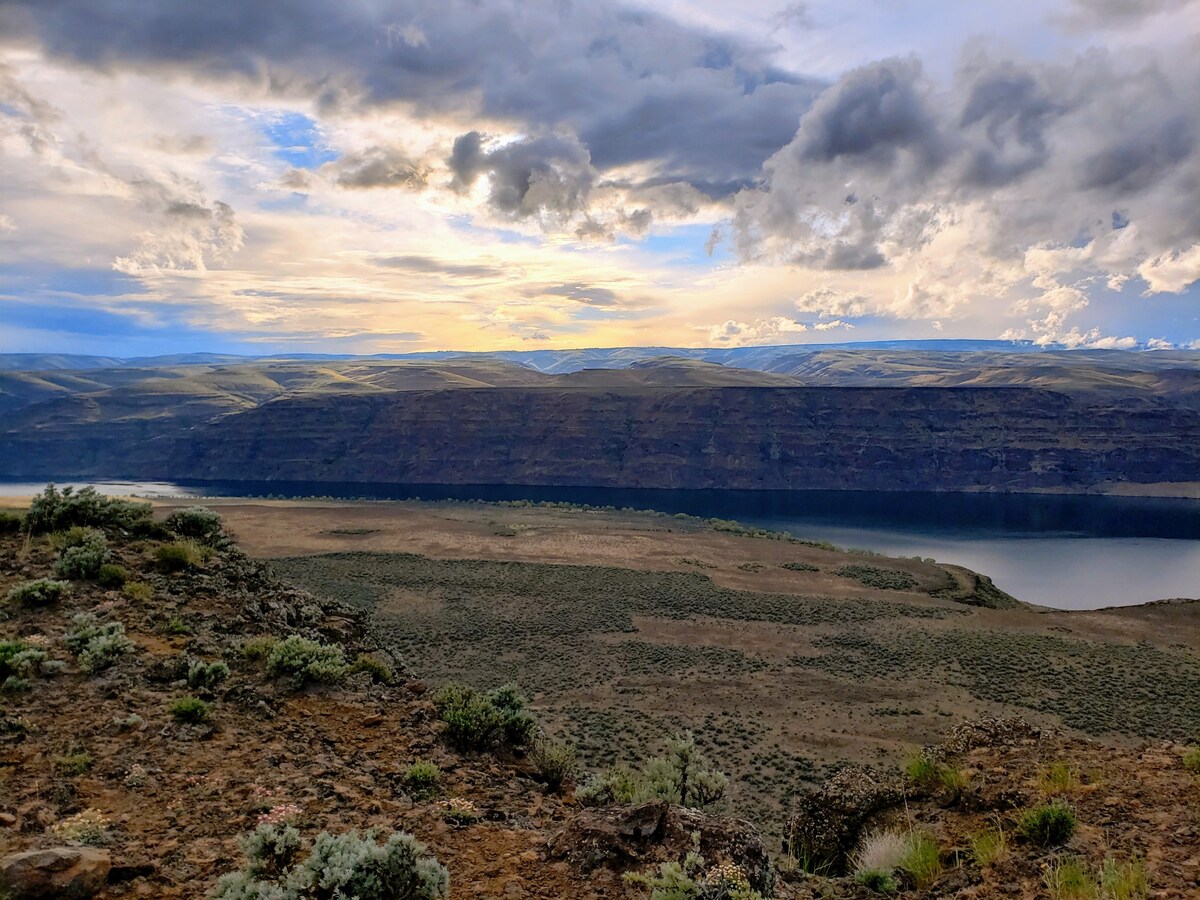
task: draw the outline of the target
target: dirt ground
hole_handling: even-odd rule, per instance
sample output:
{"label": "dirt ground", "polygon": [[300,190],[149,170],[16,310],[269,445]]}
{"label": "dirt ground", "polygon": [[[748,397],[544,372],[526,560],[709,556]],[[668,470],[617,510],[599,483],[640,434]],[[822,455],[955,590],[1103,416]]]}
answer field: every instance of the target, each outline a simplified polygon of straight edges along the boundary
{"label": "dirt ground", "polygon": [[[275,560],[286,577],[311,590],[357,604],[395,639],[415,673],[432,681],[518,682],[552,728],[578,742],[588,765],[643,759],[673,730],[692,728],[721,767],[743,773],[732,791],[735,809],[770,829],[795,792],[834,765],[858,761],[893,766],[959,721],[984,715],[1022,715],[1032,721],[1128,746],[1142,738],[1183,738],[1183,730],[1200,728],[1200,713],[1179,712],[1200,689],[1200,620],[1194,604],[1093,612],[977,608],[937,595],[950,579],[944,568],[925,562],[853,555],[814,546],[715,532],[698,520],[629,513],[445,503],[350,503],[210,500],[249,554]],[[910,574],[911,590],[881,590],[834,573],[857,563]]]}

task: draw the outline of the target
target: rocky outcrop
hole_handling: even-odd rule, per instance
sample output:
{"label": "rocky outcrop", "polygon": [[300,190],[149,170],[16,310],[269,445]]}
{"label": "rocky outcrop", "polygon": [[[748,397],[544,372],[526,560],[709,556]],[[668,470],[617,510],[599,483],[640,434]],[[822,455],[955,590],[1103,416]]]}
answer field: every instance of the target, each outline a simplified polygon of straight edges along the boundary
{"label": "rocky outcrop", "polygon": [[792,856],[802,861],[808,871],[840,874],[858,842],[862,826],[873,815],[902,801],[905,795],[904,786],[897,779],[884,776],[867,767],[849,767],[838,772],[817,788],[797,797],[786,835],[787,849]]}
{"label": "rocky outcrop", "polygon": [[1200,472],[1200,411],[1158,400],[1082,397],[1028,388],[724,388],[625,389],[618,391],[511,388],[466,389],[284,398],[191,428],[164,418],[135,422],[38,422],[33,407],[22,426],[0,435],[0,475],[22,478],[80,476],[268,481],[506,484],[688,489],[1087,490],[1107,483],[1193,481]]}
{"label": "rocky outcrop", "polygon": [[770,891],[773,879],[771,863],[763,842],[751,824],[742,820],[713,817],[694,810],[675,807],[664,801],[657,801],[638,806],[585,810],[568,822],[565,828],[551,837],[547,845],[550,858],[564,860],[584,874],[601,867],[612,869],[634,869],[666,861],[681,861],[693,847],[693,835],[699,835],[699,851],[708,864],[731,863],[737,866],[756,891]]}
{"label": "rocky outcrop", "polygon": [[12,854],[0,860],[0,895],[13,900],[84,900],[97,894],[106,883],[112,866],[108,852],[94,848],[65,846]]}

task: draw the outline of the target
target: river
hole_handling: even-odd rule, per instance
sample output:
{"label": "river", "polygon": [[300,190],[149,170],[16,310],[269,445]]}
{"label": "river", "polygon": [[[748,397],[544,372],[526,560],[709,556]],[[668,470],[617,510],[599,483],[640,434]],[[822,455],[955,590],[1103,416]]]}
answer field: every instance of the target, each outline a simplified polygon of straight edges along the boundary
{"label": "river", "polygon": [[[117,481],[94,483],[102,492],[149,496],[325,496],[379,499],[523,499],[564,501],[732,519],[846,547],[866,548],[891,555],[928,557],[965,566],[991,576],[998,586],[1026,602],[1064,609],[1086,609],[1135,604],[1166,598],[1200,596],[1200,501],[1166,499],[1043,495],[850,492],[657,491],[585,488],[254,482],[200,482],[179,484]],[[41,491],[43,484],[0,483],[0,496],[23,496]]]}

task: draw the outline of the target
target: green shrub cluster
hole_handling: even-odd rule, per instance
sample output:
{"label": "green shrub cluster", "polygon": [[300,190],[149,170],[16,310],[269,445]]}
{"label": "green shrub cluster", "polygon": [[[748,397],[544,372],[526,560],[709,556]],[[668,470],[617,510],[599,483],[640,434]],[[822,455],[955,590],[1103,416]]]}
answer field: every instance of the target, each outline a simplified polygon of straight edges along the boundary
{"label": "green shrub cluster", "polygon": [[154,591],[151,585],[145,582],[138,581],[136,582],[127,582],[123,588],[123,593],[131,599],[141,601],[147,601],[153,598]]}
{"label": "green shrub cluster", "polygon": [[53,764],[56,772],[66,777],[75,777],[86,773],[91,770],[93,763],[91,755],[86,750],[56,757]]}
{"label": "green shrub cluster", "polygon": [[367,654],[359,654],[350,668],[351,673],[365,672],[369,675],[374,683],[388,685],[392,684],[394,680],[394,674],[391,668],[376,658]]}
{"label": "green shrub cluster", "polygon": [[7,600],[12,603],[31,608],[39,608],[55,604],[65,598],[70,592],[70,582],[43,578],[18,584],[11,588],[7,594]]}
{"label": "green shrub cluster", "polygon": [[719,532],[732,534],[745,537],[792,542],[798,542],[796,538],[788,532],[776,531],[760,528],[747,526],[737,521],[711,518],[707,520],[708,527],[712,530]]}
{"label": "green shrub cluster", "polygon": [[663,799],[682,806],[702,809],[711,807],[723,800],[729,779],[713,767],[698,747],[691,731],[668,739],[665,755],[650,759],[639,773],[622,766],[615,766],[591,778],[576,790],[575,797],[587,805],[608,805],[614,803],[641,803],[656,799]]}
{"label": "green shrub cluster", "polygon": [[536,769],[541,779],[552,792],[560,790],[564,782],[575,774],[577,763],[577,753],[575,747],[569,744],[550,740],[544,735],[540,735],[533,741],[529,754],[529,759]]}
{"label": "green shrub cluster", "polygon": [[197,660],[191,663],[188,669],[187,680],[189,687],[198,690],[212,690],[229,677],[230,670],[227,664],[221,661],[207,662]]}
{"label": "green shrub cluster", "polygon": [[425,847],[408,833],[395,832],[380,844],[374,832],[318,835],[306,859],[299,860],[302,844],[299,833],[292,825],[262,825],[239,843],[247,859],[244,870],[222,876],[210,897],[214,900],[335,900],[342,897],[357,900],[446,900],[449,896],[449,873]]}
{"label": "green shrub cluster", "polygon": [[126,637],[123,623],[116,621],[101,623],[92,613],[79,613],[73,619],[74,629],[66,635],[64,639],[69,649],[78,655],[80,666],[86,673],[95,674],[113,665],[120,656],[132,649],[133,643]]}
{"label": "green shrub cluster", "polygon": [[803,572],[815,572],[819,571],[819,567],[805,562],[790,561],[781,564],[781,568],[792,571]]}
{"label": "green shrub cluster", "polygon": [[278,644],[275,638],[266,635],[245,640],[239,645],[238,652],[241,657],[252,662],[267,659]]}
{"label": "green shrub cluster", "polygon": [[843,565],[834,571],[834,575],[853,579],[869,587],[888,590],[911,590],[917,587],[918,583],[914,577],[908,573],[903,571],[858,564]]}
{"label": "green shrub cluster", "polygon": [[227,542],[223,529],[223,523],[220,515],[214,511],[202,506],[194,506],[176,510],[169,514],[164,523],[166,528],[180,537],[192,539],[211,546],[219,546]]}
{"label": "green shrub cluster", "polygon": [[431,795],[437,790],[441,774],[440,768],[433,762],[426,760],[420,760],[409,766],[404,775],[404,783],[409,792],[416,797],[423,797]]}
{"label": "green shrub cluster", "polygon": [[1017,829],[1019,835],[1030,842],[1042,847],[1058,846],[1067,842],[1075,832],[1077,821],[1073,809],[1063,801],[1054,802],[1028,810],[1019,820]]}
{"label": "green shrub cluster", "polygon": [[267,672],[274,677],[290,676],[296,689],[300,689],[312,683],[336,684],[342,681],[349,671],[342,648],[337,645],[327,645],[293,634],[275,644],[267,656]]}
{"label": "green shrub cluster", "polygon": [[51,483],[44,491],[33,499],[24,520],[24,528],[33,535],[59,531],[76,526],[112,529],[142,534],[152,530],[151,509],[148,505],[103,496],[90,486],[77,491],[70,487],[59,490]]}
{"label": "green shrub cluster", "polygon": [[29,680],[36,675],[48,676],[56,674],[63,669],[63,662],[51,659],[46,651],[18,639],[0,641],[0,683],[6,691],[13,692],[27,689],[31,686]]}
{"label": "green shrub cluster", "polygon": [[864,869],[855,873],[854,878],[857,883],[877,893],[888,894],[895,893],[900,889],[893,872],[879,869]]}
{"label": "green shrub cluster", "polygon": [[536,722],[526,708],[527,702],[514,685],[507,685],[487,693],[456,683],[450,683],[434,695],[434,704],[442,721],[446,724],[445,737],[455,748],[462,750],[483,750],[501,747],[514,748],[527,746],[536,732]]}
{"label": "green shrub cluster", "polygon": [[1192,747],[1184,754],[1183,762],[1184,768],[1195,774],[1200,775],[1200,747]]}
{"label": "green shrub cluster", "polygon": [[9,512],[0,512],[0,534],[11,534],[19,532],[23,528],[24,520],[22,516],[18,514]]}
{"label": "green shrub cluster", "polygon": [[110,554],[104,533],[98,529],[76,526],[65,533],[59,542],[62,548],[58,559],[53,563],[52,570],[55,577],[76,580],[96,577],[101,568],[108,561]]}
{"label": "green shrub cluster", "polygon": [[155,552],[155,560],[158,570],[166,574],[172,574],[203,565],[212,555],[212,548],[200,543],[193,539],[185,539],[159,546]]}
{"label": "green shrub cluster", "polygon": [[211,710],[208,703],[201,699],[193,696],[183,696],[172,701],[169,706],[169,711],[176,720],[187,723],[200,724],[207,722],[211,716]]}
{"label": "green shrub cluster", "polygon": [[626,873],[623,877],[626,882],[651,888],[650,900],[762,900],[762,894],[753,888],[745,874],[738,866],[728,863],[709,867],[699,850],[699,833],[693,835],[693,846],[682,862],[671,861],[660,864],[657,873]]}
{"label": "green shrub cluster", "polygon": [[129,577],[128,571],[122,566],[111,563],[106,563],[99,568],[96,575],[96,580],[101,587],[112,589],[122,589]]}

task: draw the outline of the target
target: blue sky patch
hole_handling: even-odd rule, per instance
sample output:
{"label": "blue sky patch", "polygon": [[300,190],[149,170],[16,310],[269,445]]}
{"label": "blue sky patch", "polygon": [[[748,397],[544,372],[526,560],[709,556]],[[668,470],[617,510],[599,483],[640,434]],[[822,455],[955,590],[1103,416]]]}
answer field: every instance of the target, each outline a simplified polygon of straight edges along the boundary
{"label": "blue sky patch", "polygon": [[273,116],[262,125],[261,130],[263,134],[272,145],[274,155],[295,168],[314,169],[337,158],[338,154],[328,146],[315,120],[303,114],[294,112],[283,112]]}
{"label": "blue sky patch", "polygon": [[732,262],[733,255],[726,240],[718,241],[710,257],[705,246],[710,238],[713,226],[709,224],[691,224],[651,233],[643,239],[622,241],[658,257],[668,264],[687,266],[710,267]]}

